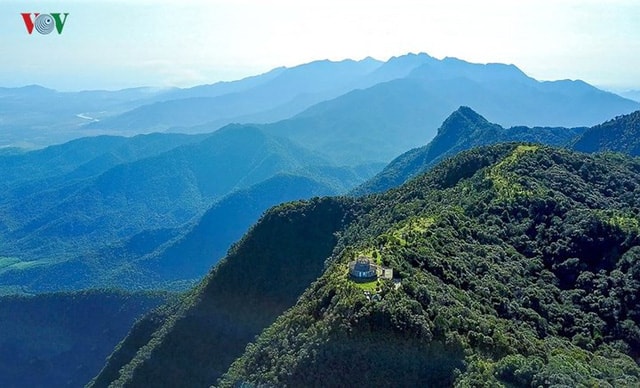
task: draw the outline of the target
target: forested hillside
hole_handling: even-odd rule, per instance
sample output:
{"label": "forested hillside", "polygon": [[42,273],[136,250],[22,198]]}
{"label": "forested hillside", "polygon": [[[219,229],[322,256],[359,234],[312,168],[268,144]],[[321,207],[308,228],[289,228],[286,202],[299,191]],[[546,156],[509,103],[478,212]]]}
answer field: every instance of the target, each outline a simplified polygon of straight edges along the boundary
{"label": "forested hillside", "polygon": [[[286,139],[274,137],[253,126],[232,125],[208,135],[149,135],[133,137],[103,137],[83,139],[37,151],[0,155],[0,166],[7,177],[0,186],[0,290],[22,289],[27,292],[48,292],[83,289],[89,287],[123,287],[127,289],[154,289],[182,288],[204,276],[209,269],[266,209],[285,201],[343,193],[369,178],[380,168],[380,164],[337,166]],[[191,241],[200,247],[197,258],[181,260],[195,251],[179,253],[170,245],[189,238],[190,229],[200,223],[200,242]],[[207,219],[199,222],[201,216],[209,209],[218,224],[205,227]]]}
{"label": "forested hillside", "polygon": [[246,190],[235,192],[212,206],[189,232],[177,241],[153,256],[143,259],[138,265],[165,280],[188,279],[196,279],[207,273],[211,266],[225,255],[230,245],[240,239],[243,235],[260,216],[272,206],[286,202],[320,196],[335,195],[340,192],[309,178],[290,175],[279,175]]}
{"label": "forested hillside", "polygon": [[[364,383],[376,386],[635,386],[640,384],[640,314],[637,301],[640,289],[640,226],[638,210],[640,203],[640,162],[627,157],[606,155],[591,156],[531,145],[504,145],[465,152],[397,190],[363,200],[375,207],[349,226],[326,272],[307,290],[295,307],[283,315],[236,361],[220,383],[223,387],[244,381],[254,385],[299,386],[351,386]],[[395,271],[400,286],[381,280],[375,287],[380,300],[368,300],[361,285],[347,279],[347,262],[362,252],[372,252]]]}
{"label": "forested hillside", "polygon": [[640,155],[640,111],[626,115],[619,116],[591,128],[573,144],[573,148],[579,151],[586,152],[611,151],[621,152],[635,156]]}
{"label": "forested hillside", "polygon": [[[588,155],[536,145],[506,144],[464,152],[397,189],[356,200],[321,200],[303,204],[288,204],[271,210],[172,314],[147,330],[134,330],[112,359],[120,360],[98,376],[95,386],[105,386],[110,381],[132,384],[209,386],[221,375],[256,333],[269,326],[235,361],[218,384],[228,386],[244,382],[254,385],[299,386],[317,385],[336,386],[367,384],[378,386],[492,386],[567,385],[631,386],[639,384],[640,313],[636,307],[640,284],[639,256],[640,248],[640,162],[620,155]],[[357,284],[347,277],[348,261],[364,253],[394,270],[394,279]],[[284,311],[306,289],[292,310]]]}
{"label": "forested hillside", "polygon": [[322,273],[325,259],[329,257],[336,242],[335,233],[345,227],[352,217],[351,200],[326,198],[286,204],[271,209],[231,250],[226,258],[194,289],[166,316],[150,315],[136,325],[121,347],[116,350],[103,370],[91,386],[102,387],[111,384],[163,387],[178,386],[206,386],[226,371],[233,360],[241,355],[246,344],[295,302],[298,296]]}

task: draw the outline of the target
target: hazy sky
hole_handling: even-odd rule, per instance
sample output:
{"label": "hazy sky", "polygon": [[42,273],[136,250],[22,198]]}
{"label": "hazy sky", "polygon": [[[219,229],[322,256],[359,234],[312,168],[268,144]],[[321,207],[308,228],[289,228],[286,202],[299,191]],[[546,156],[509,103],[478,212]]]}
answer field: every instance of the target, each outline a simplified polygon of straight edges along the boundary
{"label": "hazy sky", "polygon": [[[478,63],[494,62],[512,63],[537,79],[581,79],[599,86],[618,89],[640,88],[640,0],[593,1],[589,0],[481,1],[427,1],[323,0],[319,1],[179,0],[135,1],[113,0],[42,1],[30,0],[0,0],[0,86],[16,86],[35,83],[63,90],[107,88],[111,89],[135,86],[184,86],[233,79],[262,72],[281,65],[292,66],[318,59],[361,59],[368,56],[383,60],[410,52],[425,52],[438,58],[450,56]],[[20,12],[68,12],[69,16],[62,34],[27,34]]]}

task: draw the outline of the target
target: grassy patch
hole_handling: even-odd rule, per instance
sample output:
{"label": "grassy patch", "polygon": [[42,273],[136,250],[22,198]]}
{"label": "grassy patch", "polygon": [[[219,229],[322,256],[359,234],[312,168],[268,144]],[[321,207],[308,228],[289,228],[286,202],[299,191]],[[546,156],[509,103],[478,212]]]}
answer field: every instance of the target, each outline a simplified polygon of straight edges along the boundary
{"label": "grassy patch", "polygon": [[518,176],[514,173],[507,170],[512,166],[515,165],[519,158],[520,158],[527,153],[538,151],[539,146],[531,145],[520,145],[507,157],[490,169],[488,173],[488,177],[492,182],[501,198],[512,199],[518,196],[524,196],[529,197],[535,195],[534,191],[526,189],[518,182]]}
{"label": "grassy patch", "polygon": [[623,215],[614,215],[606,221],[611,224],[615,226],[628,233],[629,232],[640,233],[640,222],[637,218],[629,216]]}
{"label": "grassy patch", "polygon": [[409,220],[405,225],[393,232],[393,234],[399,238],[405,234],[410,233],[424,233],[435,221],[435,217],[416,217]]}
{"label": "grassy patch", "polygon": [[364,291],[368,291],[372,293],[375,293],[378,285],[378,281],[376,280],[371,280],[373,281],[363,282],[352,281],[356,286],[357,287]]}
{"label": "grassy patch", "polygon": [[[435,217],[414,217],[407,221],[404,225],[399,228],[391,230],[380,237],[384,244],[383,244],[385,248],[391,248],[395,246],[406,246],[411,236],[418,236],[424,233],[429,227],[435,223]],[[378,258],[378,263],[380,264],[379,256]]]}

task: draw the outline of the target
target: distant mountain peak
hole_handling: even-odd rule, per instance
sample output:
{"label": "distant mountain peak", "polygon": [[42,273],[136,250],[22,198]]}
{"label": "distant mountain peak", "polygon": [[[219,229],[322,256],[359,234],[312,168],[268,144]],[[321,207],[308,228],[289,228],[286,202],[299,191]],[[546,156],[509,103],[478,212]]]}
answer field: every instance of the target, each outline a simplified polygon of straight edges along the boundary
{"label": "distant mountain peak", "polygon": [[30,84],[21,87],[18,89],[29,90],[39,90],[54,91],[53,89],[47,88],[41,85],[35,84]]}
{"label": "distant mountain peak", "polygon": [[37,93],[42,94],[47,93],[51,94],[54,93],[58,93],[58,91],[36,84],[27,85],[18,87],[0,87],[0,91],[12,93]]}
{"label": "distant mountain peak", "polygon": [[432,59],[436,60],[435,58],[424,52],[415,53],[411,52],[406,54],[398,56],[394,56],[389,59],[389,62],[406,59],[420,59],[424,60],[427,59]]}
{"label": "distant mountain peak", "polygon": [[449,116],[438,130],[438,135],[453,134],[458,135],[463,132],[468,132],[481,126],[492,125],[484,117],[476,112],[468,106],[461,106]]}
{"label": "distant mountain peak", "polygon": [[486,120],[486,119],[471,108],[467,106],[460,106],[457,110],[453,112],[450,116],[458,115],[462,115],[470,119],[487,121]]}
{"label": "distant mountain peak", "polygon": [[440,60],[434,58],[422,59],[422,65],[417,67],[412,71],[411,76],[424,79],[436,80],[440,79],[465,78],[483,84],[490,84],[515,81],[523,83],[538,82],[528,76],[516,66],[512,64],[492,63],[474,63],[453,57],[446,57]]}

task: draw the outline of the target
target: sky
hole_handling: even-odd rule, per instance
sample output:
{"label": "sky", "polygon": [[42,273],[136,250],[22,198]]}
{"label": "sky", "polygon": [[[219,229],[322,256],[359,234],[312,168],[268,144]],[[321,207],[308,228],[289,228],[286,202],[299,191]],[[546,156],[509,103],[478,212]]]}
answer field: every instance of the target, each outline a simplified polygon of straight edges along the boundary
{"label": "sky", "polygon": [[[382,60],[412,52],[425,52],[437,58],[454,57],[477,63],[499,62],[516,65],[529,75],[540,80],[579,79],[610,90],[640,89],[640,0],[539,0],[433,1],[395,0],[391,1],[361,0],[260,1],[238,0],[43,0],[0,0],[0,86],[10,87],[37,84],[61,90],[116,89],[140,86],[185,87],[259,74],[279,66],[293,66],[319,59],[361,59],[369,56]],[[62,34],[28,34],[21,13],[69,13]]]}

